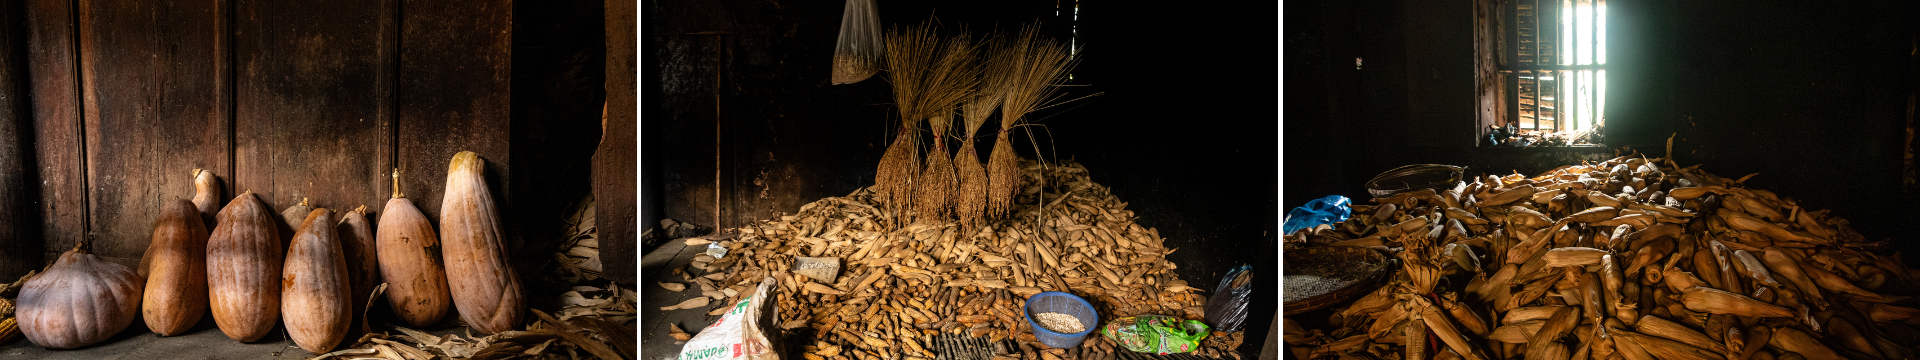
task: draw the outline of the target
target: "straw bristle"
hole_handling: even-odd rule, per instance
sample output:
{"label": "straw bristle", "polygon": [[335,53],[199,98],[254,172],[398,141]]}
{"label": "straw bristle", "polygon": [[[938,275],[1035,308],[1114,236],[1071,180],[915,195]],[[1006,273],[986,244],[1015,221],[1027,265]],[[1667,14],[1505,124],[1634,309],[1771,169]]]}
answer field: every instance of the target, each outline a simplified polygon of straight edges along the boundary
{"label": "straw bristle", "polygon": [[1028,113],[1040,108],[1058,98],[1060,94],[1057,81],[1073,67],[1074,62],[1069,57],[1069,50],[1056,42],[1038,39],[1037,27],[1024,28],[1013,45],[1005,50],[1018,52],[1019,56],[1006,89],[1006,94],[1001,107],[1002,112],[1001,131],[1008,131]]}
{"label": "straw bristle", "polygon": [[964,122],[966,137],[973,138],[977,131],[1003,102],[1014,77],[1023,54],[1010,50],[1017,44],[1013,39],[997,38],[986,42],[982,49],[977,69],[981,80],[970,98],[963,106]]}

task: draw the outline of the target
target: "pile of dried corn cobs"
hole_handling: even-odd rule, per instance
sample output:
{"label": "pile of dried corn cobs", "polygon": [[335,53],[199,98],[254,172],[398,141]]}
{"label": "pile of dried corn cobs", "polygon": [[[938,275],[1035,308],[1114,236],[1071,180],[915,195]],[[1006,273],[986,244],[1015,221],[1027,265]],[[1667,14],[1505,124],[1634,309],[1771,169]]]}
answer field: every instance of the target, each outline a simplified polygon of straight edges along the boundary
{"label": "pile of dried corn cobs", "polygon": [[1472,179],[1452,189],[1403,193],[1354,210],[1354,217],[1331,229],[1320,229],[1300,239],[1310,244],[1375,247],[1396,251],[1403,267],[1389,284],[1330,315],[1331,329],[1304,329],[1287,320],[1283,338],[1302,359],[1905,359],[1915,355],[1913,344],[1920,344],[1920,312],[1894,293],[1912,293],[1914,273],[1894,256],[1869,253],[1886,243],[1868,243],[1843,220],[1797,206],[1796,201],[1697,170],[1657,159],[1622,157],[1596,164],[1563,167],[1533,178],[1516,175]]}
{"label": "pile of dried corn cobs", "polygon": [[14,315],[15,307],[13,300],[17,297],[20,288],[24,285],[25,281],[35,275],[38,271],[30,271],[28,274],[11,283],[0,283],[0,345],[3,345],[22,335],[19,330],[17,320]]}
{"label": "pile of dried corn cobs", "polygon": [[[1085,168],[1071,163],[1046,166],[1030,161],[1022,163],[1027,185],[1011,218],[983,229],[964,230],[950,220],[923,219],[902,227],[889,226],[896,220],[867,188],[844,197],[826,198],[804,206],[796,214],[738,229],[738,238],[716,243],[729,250],[719,258],[700,254],[687,269],[673,269],[707,294],[662,310],[703,308],[708,303],[730,305],[753,292],[751,286],[768,275],[778,279],[778,312],[783,330],[811,329],[816,340],[799,354],[806,359],[934,359],[929,343],[934,336],[949,334],[988,338],[996,342],[1014,339],[1020,346],[995,356],[1031,359],[1107,359],[1124,350],[1094,333],[1074,349],[1050,349],[1036,341],[1022,312],[1026,297],[1045,291],[1071,292],[1095,303],[1104,321],[1120,316],[1156,314],[1199,320],[1203,315],[1201,297],[1175,276],[1157,231],[1134,224],[1134,214],[1105,187],[1089,181]],[[1215,357],[1233,356],[1241,335],[1216,333],[1199,353]],[[797,257],[838,258],[844,271],[813,273],[794,267]],[[708,246],[707,239],[689,238],[688,245]],[[687,284],[665,282],[659,285],[677,291]],[[709,315],[725,312],[728,306],[718,306]]]}

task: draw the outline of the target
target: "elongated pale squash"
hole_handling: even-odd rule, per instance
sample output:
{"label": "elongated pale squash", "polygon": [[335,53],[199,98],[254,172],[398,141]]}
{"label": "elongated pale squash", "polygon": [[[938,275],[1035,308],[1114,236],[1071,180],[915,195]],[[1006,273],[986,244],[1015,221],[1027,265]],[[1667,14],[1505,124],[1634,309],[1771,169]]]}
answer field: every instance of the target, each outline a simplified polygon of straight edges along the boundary
{"label": "elongated pale squash", "polygon": [[275,217],[250,190],[237,197],[221,210],[216,228],[212,231],[207,248],[207,273],[211,311],[218,327],[229,337],[242,342],[250,342],[263,338],[280,320],[281,283],[284,255],[275,224]]}
{"label": "elongated pale squash", "polygon": [[288,207],[280,213],[280,221],[277,229],[280,235],[284,237],[282,240],[283,244],[290,242],[291,238],[297,231],[302,222],[314,208],[309,203],[308,198],[302,198],[298,204]]}
{"label": "elongated pale squash", "polygon": [[372,225],[366,218],[366,206],[362,206],[343,214],[337,227],[337,232],[345,259],[348,281],[351,288],[351,299],[356,319],[360,319],[373,289],[380,282],[378,270],[377,244]]}
{"label": "elongated pale squash", "polygon": [[399,171],[393,173],[394,193],[382,211],[376,231],[377,260],[381,277],[388,285],[385,294],[392,309],[402,321],[413,327],[424,327],[440,321],[449,309],[451,300],[438,237],[426,218],[399,189]]}
{"label": "elongated pale squash", "polygon": [[483,177],[484,161],[472,152],[464,151],[455,155],[450,164],[441,209],[441,235],[444,243],[448,278],[454,301],[462,320],[475,329],[490,334],[517,328],[526,307],[519,280],[506,255],[504,232],[497,209]]}
{"label": "elongated pale squash", "polygon": [[345,336],[352,318],[351,286],[348,282],[346,262],[331,211],[322,208],[312,210],[298,226],[288,250],[283,282],[281,309],[289,336],[303,349],[316,354],[328,352],[338,345]]}
{"label": "elongated pale squash", "polygon": [[206,253],[209,234],[197,207],[186,200],[177,199],[164,204],[155,225],[151,242],[142,259],[148,259],[141,270],[146,276],[142,305],[142,316],[148,328],[159,335],[170,336],[183,334],[201,320],[208,310],[208,295]]}
{"label": "elongated pale squash", "polygon": [[219,206],[221,188],[217,179],[210,171],[195,168],[193,181],[196,192],[191,201],[199,213],[199,216],[205,224],[205,228],[214,228]]}

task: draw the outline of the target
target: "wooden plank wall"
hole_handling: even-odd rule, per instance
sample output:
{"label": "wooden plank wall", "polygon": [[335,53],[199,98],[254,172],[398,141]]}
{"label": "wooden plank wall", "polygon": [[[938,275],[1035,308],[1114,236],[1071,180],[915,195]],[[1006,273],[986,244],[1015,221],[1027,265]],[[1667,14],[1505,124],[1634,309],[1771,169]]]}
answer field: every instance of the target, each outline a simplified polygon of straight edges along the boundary
{"label": "wooden plank wall", "polygon": [[234,121],[235,170],[230,182],[237,192],[253,191],[273,209],[283,209],[307,198],[313,207],[345,211],[364,205],[377,214],[390,196],[392,160],[393,68],[397,37],[395,0],[305,1],[238,0],[235,6],[235,89],[237,93]]}
{"label": "wooden plank wall", "polygon": [[[0,64],[26,73],[24,78],[0,74],[0,92],[31,95],[0,97],[0,141],[32,153],[31,161],[0,161],[0,207],[29,203],[39,219],[0,223],[0,249],[12,259],[20,248],[48,260],[86,236],[94,237],[96,253],[120,263],[135,264],[149,241],[154,212],[166,200],[192,197],[190,169],[210,169],[223,180],[222,202],[245,190],[255,192],[276,210],[309,198],[312,205],[347,210],[364,204],[376,213],[390,194],[388,171],[402,167],[406,193],[431,219],[438,216],[447,160],[457,151],[474,150],[487,160],[490,187],[504,213],[511,203],[507,174],[512,24],[512,1],[396,0],[321,1],[209,0],[142,2],[91,0],[27,0],[6,3],[7,23],[25,25],[0,31],[1,41],[21,41]],[[0,276],[12,277],[33,266],[0,266]],[[30,98],[31,116],[8,104]],[[10,147],[0,147],[0,159],[28,159],[8,156]],[[38,245],[11,239],[39,239]]]}
{"label": "wooden plank wall", "polygon": [[[0,97],[0,239],[37,239],[40,231],[35,204],[39,200],[35,194],[32,139],[35,131],[27,97],[15,96]],[[0,241],[0,276],[12,277],[37,268],[42,243],[27,241]],[[25,51],[6,51],[0,54],[0,94],[23,94],[30,85],[25,69]],[[0,26],[0,49],[20,49],[26,38],[23,26]],[[0,2],[0,24],[22,24],[24,13],[12,10],[24,8],[24,1]]]}
{"label": "wooden plank wall", "polygon": [[[429,219],[439,219],[447,162],[459,151],[473,151],[486,161],[486,179],[497,206],[503,211],[513,208],[508,186],[510,67],[512,5],[510,0],[411,0],[404,3],[399,64],[398,162],[405,192]],[[510,239],[516,249],[520,239]]]}
{"label": "wooden plank wall", "polygon": [[192,198],[191,168],[207,169],[218,174],[231,174],[229,61],[230,41],[225,35],[227,3],[220,0],[181,1],[172,3],[84,0],[78,3],[81,84],[88,219],[96,253],[104,257],[138,261],[152,232],[153,215],[166,200]]}

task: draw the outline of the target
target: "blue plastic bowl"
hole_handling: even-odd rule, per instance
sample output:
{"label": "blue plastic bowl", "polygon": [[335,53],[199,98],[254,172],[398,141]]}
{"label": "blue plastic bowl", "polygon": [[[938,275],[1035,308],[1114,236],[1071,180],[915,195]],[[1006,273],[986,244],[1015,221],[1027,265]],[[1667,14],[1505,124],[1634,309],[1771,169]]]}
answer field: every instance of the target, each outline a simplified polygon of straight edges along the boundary
{"label": "blue plastic bowl", "polygon": [[[1049,291],[1037,294],[1027,299],[1024,308],[1025,316],[1037,340],[1051,347],[1058,348],[1070,348],[1080,345],[1088,334],[1100,327],[1098,313],[1087,301],[1077,296],[1062,292]],[[1081,333],[1061,333],[1050,330],[1041,325],[1035,318],[1035,314],[1048,312],[1069,314],[1077,318],[1085,328]]]}

